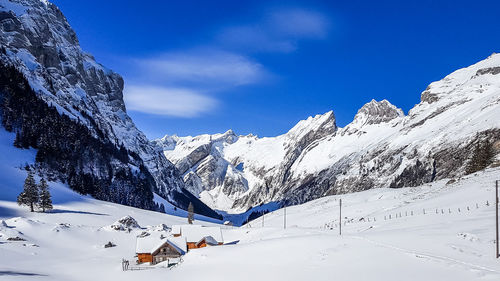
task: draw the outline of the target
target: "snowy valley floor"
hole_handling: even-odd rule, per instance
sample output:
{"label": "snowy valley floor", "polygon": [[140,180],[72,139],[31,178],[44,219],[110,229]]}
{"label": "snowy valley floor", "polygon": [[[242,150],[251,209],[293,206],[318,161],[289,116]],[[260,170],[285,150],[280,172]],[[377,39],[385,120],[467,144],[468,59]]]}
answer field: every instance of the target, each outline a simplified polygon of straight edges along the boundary
{"label": "snowy valley floor", "polygon": [[[25,173],[13,170],[0,176],[0,280],[245,280],[455,280],[500,280],[500,259],[494,259],[494,181],[500,178],[500,167],[465,177],[453,184],[446,184],[447,180],[414,188],[394,189],[378,189],[347,195],[326,197],[301,205],[287,208],[287,229],[283,229],[283,208],[264,216],[264,228],[261,217],[244,227],[223,229],[224,242],[240,240],[237,244],[192,250],[184,256],[182,263],[168,270],[161,263],[153,269],[121,272],[121,258],[134,261],[136,235],[144,230],[155,231],[153,226],[163,224],[170,225],[184,223],[185,218],[151,212],[96,200],[78,195],[61,185],[51,183],[56,210],[51,213],[31,213],[14,202],[15,196],[20,190]],[[127,232],[112,230],[106,227],[125,215],[133,216],[144,229]],[[343,200],[343,216],[347,217],[341,238],[338,233],[338,198]],[[12,155],[8,161],[33,158],[33,151],[22,151],[22,155]],[[27,241],[7,241],[8,236],[25,238]],[[102,247],[109,240],[118,246],[111,248]],[[196,223],[209,225],[213,223],[197,220]],[[5,157],[0,166],[9,164]]]}

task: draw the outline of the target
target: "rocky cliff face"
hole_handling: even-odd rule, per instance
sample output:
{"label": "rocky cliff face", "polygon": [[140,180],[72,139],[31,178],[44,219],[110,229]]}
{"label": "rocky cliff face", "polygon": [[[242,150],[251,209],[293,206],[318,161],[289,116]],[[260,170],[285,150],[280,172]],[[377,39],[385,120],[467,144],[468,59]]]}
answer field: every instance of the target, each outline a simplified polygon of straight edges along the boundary
{"label": "rocky cliff face", "polygon": [[261,202],[282,196],[281,193],[269,193],[266,187],[273,184],[280,185],[290,177],[291,167],[307,146],[328,135],[334,135],[337,129],[333,112],[328,113],[309,118],[300,122],[284,135],[272,138],[259,138],[253,135],[243,136],[238,136],[231,130],[223,134],[207,135],[192,137],[167,136],[154,142],[164,148],[165,156],[174,163],[183,174],[187,189],[196,194],[207,204],[213,208],[224,210],[241,210],[253,204],[254,197],[258,197]]}
{"label": "rocky cliff face", "polygon": [[[184,188],[184,183],[179,173],[172,163],[165,159],[160,148],[150,143],[142,132],[138,130],[126,112],[122,91],[124,82],[121,76],[97,63],[93,57],[81,49],[76,35],[59,9],[48,1],[36,0],[2,0],[0,4],[0,44],[3,50],[0,58],[4,64],[14,65],[26,78],[38,97],[51,106],[56,107],[59,113],[69,117],[77,123],[84,124],[96,138],[102,137],[118,147],[122,147],[131,153],[138,155],[149,173],[153,176],[155,183],[152,190],[172,203],[182,208],[186,208],[189,201],[195,200]],[[211,211],[199,201],[201,208],[210,213]]]}
{"label": "rocky cliff face", "polygon": [[[163,151],[176,165],[184,167],[184,176],[188,186],[198,186],[190,190],[212,207],[233,212],[240,212],[255,206],[271,202],[278,202],[283,205],[298,204],[326,195],[352,192],[381,187],[401,187],[414,186],[440,179],[460,176],[470,171],[470,164],[480,155],[489,155],[484,167],[498,160],[500,144],[500,66],[500,55],[494,54],[489,58],[469,67],[454,72],[440,81],[432,83],[421,95],[421,101],[405,116],[402,110],[385,100],[379,102],[372,100],[360,109],[352,122],[343,128],[336,128],[333,111],[300,122],[286,134],[272,138],[258,138],[254,136],[234,136],[231,142],[222,141],[213,152],[214,143],[209,141],[203,142],[204,148],[196,140],[202,137],[166,137],[156,142],[171,144]],[[234,178],[235,188],[220,188],[224,182],[221,178]],[[193,152],[205,151],[187,161],[185,156]],[[212,169],[198,169],[205,161],[211,163]],[[223,163],[232,169],[216,169]],[[204,140],[219,137],[205,135]],[[477,151],[491,151],[482,154]]]}
{"label": "rocky cliff face", "polygon": [[228,160],[224,158],[223,151],[225,147],[234,143],[240,139],[231,130],[223,134],[211,135],[203,135],[195,137],[187,137],[167,136],[153,142],[164,148],[165,153],[184,176],[185,186],[191,193],[199,196],[203,196],[205,203],[212,207],[224,205],[227,206],[227,204],[248,190],[248,184],[240,170]]}

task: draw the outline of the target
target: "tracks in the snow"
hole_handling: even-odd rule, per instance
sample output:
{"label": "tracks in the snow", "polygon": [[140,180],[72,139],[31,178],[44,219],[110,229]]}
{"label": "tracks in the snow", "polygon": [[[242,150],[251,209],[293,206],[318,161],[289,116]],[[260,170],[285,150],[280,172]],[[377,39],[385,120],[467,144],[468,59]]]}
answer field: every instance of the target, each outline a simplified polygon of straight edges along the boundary
{"label": "tracks in the snow", "polygon": [[404,253],[412,255],[418,258],[425,258],[431,260],[445,262],[463,266],[470,269],[491,273],[500,275],[500,271],[495,269],[490,268],[485,266],[475,264],[463,261],[448,257],[432,254],[419,252],[417,251],[406,249],[385,243],[372,240],[365,237],[357,236],[350,236],[353,238],[362,240],[368,242],[377,246],[398,251]]}

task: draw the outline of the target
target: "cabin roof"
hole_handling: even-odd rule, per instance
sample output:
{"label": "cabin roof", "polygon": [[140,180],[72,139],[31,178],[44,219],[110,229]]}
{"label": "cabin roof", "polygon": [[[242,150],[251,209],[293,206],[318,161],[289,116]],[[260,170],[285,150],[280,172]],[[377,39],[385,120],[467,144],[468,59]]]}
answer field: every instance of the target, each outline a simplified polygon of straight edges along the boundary
{"label": "cabin roof", "polygon": [[218,241],[217,241],[211,236],[207,236],[205,237],[204,237],[200,240],[197,242],[197,245],[204,241],[206,241],[204,242],[208,245],[214,246],[212,245],[218,245]]}
{"label": "cabin roof", "polygon": [[190,225],[182,225],[181,228],[181,233],[182,237],[185,237],[187,242],[198,243],[204,238],[209,236],[218,243],[223,243],[223,239],[222,234],[220,227],[209,227]]}
{"label": "cabin roof", "polygon": [[181,232],[181,225],[172,225],[171,229],[171,233],[174,234],[180,234]]}
{"label": "cabin roof", "polygon": [[146,237],[141,238],[137,238],[136,249],[136,253],[147,253],[151,254],[166,243],[168,243],[172,246],[181,254],[187,253],[187,248],[186,239],[183,237],[166,237],[162,239],[159,235],[153,235],[153,234]]}
{"label": "cabin roof", "polygon": [[163,239],[159,241],[157,245],[152,248],[151,253],[151,254],[155,254],[158,250],[166,244],[168,244],[177,251],[180,255],[184,255],[187,251],[187,246],[185,238],[181,237],[168,237],[170,238]]}

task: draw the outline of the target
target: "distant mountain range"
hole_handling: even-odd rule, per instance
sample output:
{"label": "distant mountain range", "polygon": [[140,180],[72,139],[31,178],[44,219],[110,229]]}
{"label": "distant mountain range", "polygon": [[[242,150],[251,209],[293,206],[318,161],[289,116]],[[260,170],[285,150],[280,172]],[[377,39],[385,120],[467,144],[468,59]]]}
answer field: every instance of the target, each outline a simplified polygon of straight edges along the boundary
{"label": "distant mountain range", "polygon": [[500,54],[493,54],[488,58],[469,67],[455,71],[441,80],[430,84],[421,95],[421,101],[405,115],[403,111],[386,100],[378,101],[372,100],[360,109],[351,123],[342,128],[337,127],[333,111],[301,121],[287,133],[276,137],[262,138],[253,135],[238,136],[231,130],[223,134],[182,137],[168,135],[153,142],[163,147],[164,154],[183,174],[187,189],[212,208],[234,213],[243,212],[255,206],[273,202],[283,206],[302,203],[327,195],[353,192],[380,187],[411,187],[434,181],[438,179],[458,177],[490,165],[499,165],[497,156],[500,150]]}
{"label": "distant mountain range", "polygon": [[245,212],[250,218],[252,207],[265,212],[263,205],[273,208],[302,203],[327,195],[353,192],[374,188],[415,186],[445,178],[452,178],[497,164],[500,149],[500,55],[494,54],[479,63],[457,71],[430,85],[421,95],[421,102],[406,114],[386,100],[369,102],[360,109],[351,123],[342,128],[337,127],[333,111],[301,121],[285,134],[276,137],[262,138],[253,135],[239,136],[230,130],[222,134],[189,137],[167,136],[150,142],[127,115],[122,93],[124,82],[121,76],[97,63],[93,57],[81,49],[76,35],[61,12],[54,4],[39,0],[0,0],[0,116],[3,128],[17,135],[14,145],[20,148],[37,148],[37,164],[30,168],[53,179],[67,183],[74,190],[100,199],[157,211],[164,210],[155,194],[167,200],[168,204],[184,209],[192,202],[196,213],[215,218],[223,218],[214,209],[227,213]]}

